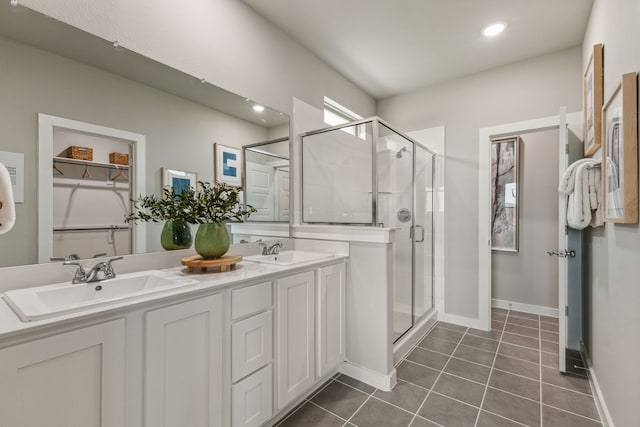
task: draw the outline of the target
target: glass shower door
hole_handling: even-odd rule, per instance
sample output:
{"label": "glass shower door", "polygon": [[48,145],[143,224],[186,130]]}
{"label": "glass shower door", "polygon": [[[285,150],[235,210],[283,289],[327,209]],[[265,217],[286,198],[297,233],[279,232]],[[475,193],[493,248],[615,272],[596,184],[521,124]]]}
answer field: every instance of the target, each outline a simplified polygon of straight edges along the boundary
{"label": "glass shower door", "polygon": [[414,324],[433,307],[433,221],[434,208],[433,176],[434,156],[422,147],[415,145],[415,152],[414,221],[415,221],[413,237],[413,262],[414,272],[413,276],[414,286]]}

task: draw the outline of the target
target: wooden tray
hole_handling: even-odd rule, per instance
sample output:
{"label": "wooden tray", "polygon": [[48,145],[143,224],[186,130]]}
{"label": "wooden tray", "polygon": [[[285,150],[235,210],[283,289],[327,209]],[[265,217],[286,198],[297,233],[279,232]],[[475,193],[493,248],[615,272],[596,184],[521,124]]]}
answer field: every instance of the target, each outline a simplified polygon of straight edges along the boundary
{"label": "wooden tray", "polygon": [[242,256],[230,254],[228,254],[219,258],[209,259],[205,259],[198,255],[194,255],[182,258],[181,263],[187,267],[189,272],[194,272],[196,268],[200,268],[201,272],[207,272],[209,268],[216,269],[220,272],[226,272],[228,268],[234,270],[237,263],[242,260]]}

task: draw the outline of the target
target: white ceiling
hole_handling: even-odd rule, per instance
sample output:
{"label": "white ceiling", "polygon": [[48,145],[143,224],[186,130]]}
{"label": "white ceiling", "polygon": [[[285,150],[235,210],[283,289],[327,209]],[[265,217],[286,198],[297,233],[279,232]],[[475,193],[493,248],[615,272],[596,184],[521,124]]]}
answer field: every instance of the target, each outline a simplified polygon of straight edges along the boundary
{"label": "white ceiling", "polygon": [[[375,98],[379,99],[411,91],[444,81],[581,44],[592,5],[592,0],[242,0],[258,13],[288,34]],[[482,28],[495,21],[505,21],[508,26],[503,34],[493,39],[485,39],[481,34]]]}

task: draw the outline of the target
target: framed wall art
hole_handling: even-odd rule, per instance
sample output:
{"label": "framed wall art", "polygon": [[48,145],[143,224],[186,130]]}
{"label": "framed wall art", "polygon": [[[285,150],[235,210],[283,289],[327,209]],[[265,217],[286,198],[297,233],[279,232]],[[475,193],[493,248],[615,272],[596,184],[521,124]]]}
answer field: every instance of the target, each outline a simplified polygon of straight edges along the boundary
{"label": "framed wall art", "polygon": [[491,208],[492,250],[518,252],[518,198],[519,164],[519,153],[520,137],[509,137],[511,138],[491,140],[491,185],[492,201]]}
{"label": "framed wall art", "polygon": [[583,86],[584,138],[584,153],[585,157],[590,157],[601,147],[601,110],[603,102],[603,44],[597,44],[593,46],[593,50],[583,76]]}
{"label": "framed wall art", "polygon": [[177,194],[180,194],[182,191],[190,186],[195,190],[197,189],[197,174],[193,172],[189,172],[166,168],[162,168],[162,188],[169,186],[173,187]]}
{"label": "framed wall art", "polygon": [[638,223],[638,177],[637,90],[637,72],[623,75],[622,80],[603,107],[602,112],[602,138],[604,142],[602,157],[603,198],[605,217],[606,222],[633,224]]}
{"label": "framed wall art", "polygon": [[214,155],[215,177],[216,182],[223,182],[233,186],[242,186],[242,174],[241,149],[226,146],[221,144],[215,143],[214,146]]}

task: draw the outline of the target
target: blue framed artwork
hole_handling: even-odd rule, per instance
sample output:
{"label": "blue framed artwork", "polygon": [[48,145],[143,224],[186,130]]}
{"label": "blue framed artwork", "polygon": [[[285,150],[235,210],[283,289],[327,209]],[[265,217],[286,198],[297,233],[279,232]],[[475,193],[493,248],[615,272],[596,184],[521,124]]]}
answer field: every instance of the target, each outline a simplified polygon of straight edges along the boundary
{"label": "blue framed artwork", "polygon": [[193,172],[182,171],[166,168],[162,168],[162,188],[169,186],[173,187],[177,194],[180,194],[182,191],[190,186],[195,190],[197,186],[197,174]]}
{"label": "blue framed artwork", "polygon": [[223,182],[233,186],[242,186],[242,174],[241,149],[226,146],[221,144],[215,143],[214,146],[214,154],[215,176],[216,182]]}

